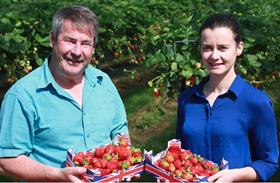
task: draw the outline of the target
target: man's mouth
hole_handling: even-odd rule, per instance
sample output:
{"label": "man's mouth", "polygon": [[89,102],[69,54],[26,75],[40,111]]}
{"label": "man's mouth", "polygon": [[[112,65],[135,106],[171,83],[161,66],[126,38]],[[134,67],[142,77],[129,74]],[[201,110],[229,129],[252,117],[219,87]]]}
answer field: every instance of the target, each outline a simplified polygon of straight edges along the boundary
{"label": "man's mouth", "polygon": [[84,59],[75,60],[70,58],[66,58],[65,60],[72,65],[77,65],[84,62]]}

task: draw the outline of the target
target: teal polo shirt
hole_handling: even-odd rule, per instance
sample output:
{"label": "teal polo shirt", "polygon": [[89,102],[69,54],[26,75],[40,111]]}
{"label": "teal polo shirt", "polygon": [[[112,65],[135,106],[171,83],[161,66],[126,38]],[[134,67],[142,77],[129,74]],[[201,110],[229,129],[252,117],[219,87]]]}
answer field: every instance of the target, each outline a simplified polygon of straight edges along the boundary
{"label": "teal polo shirt", "polygon": [[64,163],[66,159],[66,151],[72,147],[76,151],[86,151],[99,146],[110,143],[113,138],[119,133],[128,134],[127,118],[123,103],[116,88],[107,74],[89,65],[85,72],[85,79],[83,91],[83,103],[82,107],[64,90],[56,83],[48,67],[48,59],[46,59],[43,65],[16,82],[8,91],[4,97],[1,108],[0,119],[0,157],[15,157],[24,154],[37,161],[50,166],[57,167],[64,167]]}

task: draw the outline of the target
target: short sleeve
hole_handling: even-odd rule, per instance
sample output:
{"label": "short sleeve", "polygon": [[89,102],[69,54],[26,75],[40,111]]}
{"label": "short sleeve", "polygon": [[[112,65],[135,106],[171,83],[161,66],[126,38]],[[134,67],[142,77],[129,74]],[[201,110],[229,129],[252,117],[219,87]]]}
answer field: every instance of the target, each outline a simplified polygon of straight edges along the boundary
{"label": "short sleeve", "polygon": [[106,83],[108,88],[112,94],[114,99],[114,105],[116,112],[113,121],[112,125],[113,123],[111,134],[111,139],[113,139],[115,138],[117,134],[125,134],[129,135],[127,117],[124,105],[122,100],[115,86],[109,76],[106,76],[105,79],[106,79]]}
{"label": "short sleeve", "polygon": [[34,129],[32,124],[33,120],[31,109],[29,111],[28,104],[23,101],[20,101],[17,95],[8,93],[6,94],[2,103],[0,115],[0,157],[16,157],[22,154],[28,155],[32,150],[33,134]]}

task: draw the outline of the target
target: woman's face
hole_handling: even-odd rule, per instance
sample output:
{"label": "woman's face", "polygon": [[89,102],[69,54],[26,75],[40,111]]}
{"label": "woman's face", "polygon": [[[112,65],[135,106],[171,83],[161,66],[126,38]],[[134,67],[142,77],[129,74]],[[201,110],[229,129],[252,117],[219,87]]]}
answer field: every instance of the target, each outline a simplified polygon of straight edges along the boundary
{"label": "woman's face", "polygon": [[237,56],[241,55],[243,48],[243,43],[241,42],[238,44],[235,42],[234,37],[235,36],[230,28],[224,27],[217,27],[213,29],[207,28],[201,32],[201,46],[200,50],[203,62],[205,66],[208,70],[210,75],[224,75],[230,72],[235,72],[234,67],[236,60]]}

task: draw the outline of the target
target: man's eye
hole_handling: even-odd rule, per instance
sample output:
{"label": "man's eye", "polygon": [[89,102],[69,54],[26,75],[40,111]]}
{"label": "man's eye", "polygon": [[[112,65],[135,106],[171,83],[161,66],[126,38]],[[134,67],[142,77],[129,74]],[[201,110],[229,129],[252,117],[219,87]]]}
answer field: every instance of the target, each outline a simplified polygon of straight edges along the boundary
{"label": "man's eye", "polygon": [[83,42],[82,45],[88,46],[92,46],[93,44],[89,42]]}
{"label": "man's eye", "polygon": [[65,39],[64,41],[68,43],[72,43],[75,44],[75,40],[69,39]]}

